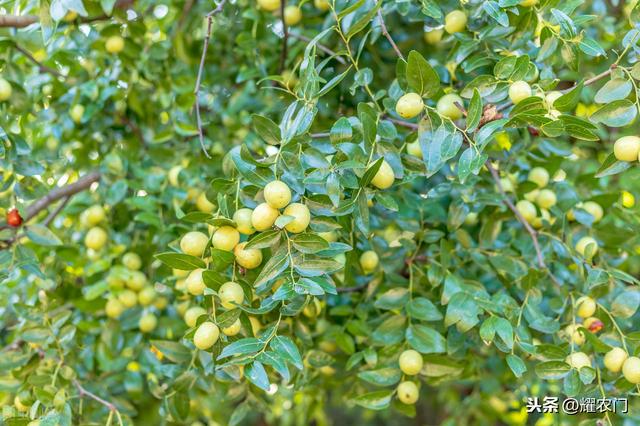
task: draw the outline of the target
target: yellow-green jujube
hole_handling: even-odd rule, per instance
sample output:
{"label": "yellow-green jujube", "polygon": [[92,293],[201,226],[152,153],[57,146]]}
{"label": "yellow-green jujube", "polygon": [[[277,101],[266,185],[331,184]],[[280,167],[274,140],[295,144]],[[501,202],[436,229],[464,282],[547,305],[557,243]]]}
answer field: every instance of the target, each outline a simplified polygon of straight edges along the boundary
{"label": "yellow-green jujube", "polygon": [[107,52],[114,54],[120,53],[124,49],[125,43],[124,39],[120,35],[115,35],[108,38],[105,43],[105,48]]}
{"label": "yellow-green jujube", "polygon": [[605,354],[603,362],[606,369],[613,373],[618,373],[620,372],[625,361],[627,360],[628,356],[627,352],[623,348],[615,347]]}
{"label": "yellow-green jujube", "polygon": [[233,216],[233,220],[236,224],[236,228],[241,234],[248,235],[254,234],[256,230],[255,230],[252,224],[251,218],[253,211],[248,208],[241,208],[235,212]]}
{"label": "yellow-green jujube", "polygon": [[147,306],[153,303],[157,295],[155,289],[151,286],[147,286],[142,289],[138,294],[138,301],[141,306]]}
{"label": "yellow-green jujube", "polygon": [[208,243],[209,239],[207,235],[201,232],[197,231],[191,231],[186,234],[181,238],[180,243],[180,247],[182,251],[186,254],[198,257],[202,256]]}
{"label": "yellow-green jujube", "polygon": [[218,291],[218,295],[220,298],[222,306],[227,309],[233,309],[237,306],[234,304],[241,304],[244,299],[244,292],[242,288],[238,283],[229,281],[223,284]]}
{"label": "yellow-green jujube", "polygon": [[93,205],[86,210],[82,215],[82,219],[85,225],[89,227],[94,226],[98,224],[103,221],[106,217],[106,213],[103,207],[99,205]]}
{"label": "yellow-green jujube", "polygon": [[630,162],[634,161],[638,161],[639,157],[640,149],[640,137],[636,136],[625,136],[616,140],[614,144],[614,155],[617,160]]}
{"label": "yellow-green jujube", "polygon": [[419,94],[415,93],[407,93],[399,98],[396,104],[396,112],[402,117],[406,119],[410,119],[417,116],[423,111],[424,107],[424,103],[422,98]]}
{"label": "yellow-green jujube", "polygon": [[230,226],[222,226],[216,230],[212,237],[212,246],[217,249],[227,251],[232,251],[240,241],[240,235],[237,229]]}
{"label": "yellow-green jujube", "polygon": [[555,101],[561,97],[563,95],[562,92],[556,91],[552,91],[545,94],[545,102],[548,108],[552,108],[554,105]]}
{"label": "yellow-green jujube", "polygon": [[248,244],[244,242],[237,245],[234,249],[235,260],[238,264],[246,269],[253,269],[257,267],[261,264],[263,258],[262,253],[260,249],[253,249],[251,248],[247,249],[243,248]]}
{"label": "yellow-green jujube", "polygon": [[437,112],[441,115],[449,118],[453,120],[459,119],[463,116],[461,109],[455,104],[459,104],[462,108],[464,105],[462,98],[458,95],[454,93],[450,93],[443,96],[439,99],[436,105]]}
{"label": "yellow-green jujube", "polygon": [[579,325],[569,324],[565,329],[565,333],[570,339],[573,343],[579,346],[585,343],[586,338],[583,332],[579,330]]}
{"label": "yellow-green jujube", "polygon": [[421,158],[423,157],[422,152],[422,151],[419,140],[416,140],[416,141],[409,143],[406,145],[407,153],[416,157]]}
{"label": "yellow-green jujube", "polygon": [[300,233],[306,230],[310,222],[311,217],[310,212],[307,206],[303,204],[299,203],[293,203],[286,207],[283,213],[286,216],[291,216],[295,219],[285,225],[285,229],[290,232],[295,233]]}
{"label": "yellow-green jujube", "polygon": [[138,270],[140,269],[142,265],[142,261],[139,255],[135,253],[131,252],[130,252],[123,254],[122,260],[122,264],[127,268],[131,270]]}
{"label": "yellow-green jujube", "polygon": [[556,195],[552,190],[548,189],[541,189],[536,199],[536,204],[542,209],[549,209],[557,203],[557,199]]}
{"label": "yellow-green jujube", "polygon": [[413,349],[409,349],[402,352],[399,358],[399,366],[402,372],[407,375],[414,375],[418,374],[421,370],[423,366],[423,359],[421,354]]}
{"label": "yellow-green jujube", "polygon": [[0,102],[5,101],[10,99],[12,94],[12,87],[10,83],[5,79],[1,77],[0,78]]}
{"label": "yellow-green jujube", "polygon": [[541,167],[535,167],[530,170],[528,176],[528,180],[536,184],[540,188],[547,186],[550,178],[549,173],[547,170]]}
{"label": "yellow-green jujube", "polygon": [[196,324],[199,317],[207,313],[205,309],[199,306],[195,306],[186,310],[184,314],[184,318],[185,324],[189,327],[194,327]]}
{"label": "yellow-green jujube", "polygon": [[237,319],[233,324],[229,326],[222,329],[223,334],[227,336],[234,336],[238,334],[241,330],[241,324],[240,319]]}
{"label": "yellow-green jujube", "polygon": [[276,220],[280,214],[278,210],[272,207],[265,202],[258,205],[253,211],[251,217],[251,221],[254,228],[258,231],[264,231],[270,229],[274,224]]}
{"label": "yellow-green jujube", "polygon": [[531,223],[536,218],[537,214],[536,208],[530,201],[526,200],[521,200],[516,203],[516,208],[521,215],[527,222]]}
{"label": "yellow-green jujube", "polygon": [[444,28],[447,33],[452,34],[463,31],[465,30],[467,22],[467,16],[464,11],[459,10],[455,10],[445,15],[445,23]]}
{"label": "yellow-green jujube", "polygon": [[138,325],[141,332],[146,333],[152,332],[156,328],[157,324],[157,320],[156,316],[151,313],[147,313],[142,315],[139,321]]}
{"label": "yellow-green jujube", "polygon": [[569,364],[570,366],[579,370],[580,369],[587,366],[591,367],[591,361],[589,357],[583,352],[575,352],[566,357],[565,362]]}
{"label": "yellow-green jujube", "polygon": [[588,318],[594,315],[597,309],[597,304],[595,300],[588,296],[584,296],[579,298],[576,302],[576,312],[578,316],[584,318]]}
{"label": "yellow-green jujube", "polygon": [[359,262],[361,267],[365,273],[369,273],[375,270],[379,263],[379,258],[376,252],[372,251],[373,250],[369,250],[362,253],[360,257]]}
{"label": "yellow-green jujube", "polygon": [[508,92],[510,100],[516,105],[523,100],[531,96],[532,92],[530,85],[525,81],[521,80],[512,83],[509,88]]}
{"label": "yellow-green jujube", "polygon": [[589,236],[585,236],[578,240],[575,247],[576,251],[585,258],[587,251],[589,246],[591,251],[591,256],[595,256],[597,254],[599,246],[596,240]]}
{"label": "yellow-green jujube", "polygon": [[140,271],[130,271],[126,284],[127,287],[135,291],[139,291],[147,285],[148,280],[144,273]]}
{"label": "yellow-green jujube", "polygon": [[338,236],[336,232],[334,231],[330,231],[326,232],[319,232],[317,235],[324,239],[326,241],[330,243],[332,242],[336,242],[338,240]]}
{"label": "yellow-green jujube", "polygon": [[178,165],[176,165],[171,168],[167,174],[169,183],[176,188],[179,184],[179,175],[183,168],[182,166]]}
{"label": "yellow-green jujube", "polygon": [[195,333],[193,338],[194,344],[197,348],[201,350],[205,350],[211,348],[215,344],[219,337],[219,329],[217,325],[212,322],[203,322],[197,329]]}
{"label": "yellow-green jujube", "polygon": [[105,306],[105,312],[108,317],[113,318],[117,318],[121,315],[125,308],[120,301],[114,298],[109,298]]}
{"label": "yellow-green jujube", "polygon": [[203,279],[203,275],[204,269],[199,268],[190,272],[185,281],[185,285],[188,292],[193,295],[202,295],[206,287]]}
{"label": "yellow-green jujube", "polygon": [[371,184],[379,189],[386,189],[392,186],[393,182],[394,184],[395,176],[393,170],[389,164],[386,160],[382,160],[380,167],[376,173],[371,181]]}
{"label": "yellow-green jujube", "polygon": [[302,19],[302,13],[301,9],[297,6],[293,5],[290,5],[284,8],[284,21],[287,26],[292,26],[298,24]]}
{"label": "yellow-green jujube", "polygon": [[316,298],[313,298],[305,307],[303,310],[303,314],[307,317],[310,318],[314,318],[318,316],[322,310],[322,305],[320,301]]}
{"label": "yellow-green jujube", "polygon": [[276,181],[269,182],[265,187],[263,192],[266,203],[270,206],[275,209],[280,209],[285,207],[291,202],[292,194],[290,189],[287,184],[279,180],[274,180]]}
{"label": "yellow-green jujube", "polygon": [[414,382],[410,381],[403,381],[398,385],[397,390],[397,394],[400,401],[404,404],[410,405],[416,403],[419,397],[419,390],[417,386]]}
{"label": "yellow-green jujube", "polygon": [[216,207],[216,205],[210,202],[206,196],[205,192],[200,193],[200,194],[196,200],[196,208],[200,211],[206,213],[210,213],[214,211]]}
{"label": "yellow-green jujube", "polygon": [[443,33],[444,35],[444,30],[443,28],[439,28],[424,32],[424,38],[425,42],[431,45],[435,45],[439,43],[442,39]]}
{"label": "yellow-green jujube", "polygon": [[318,10],[322,11],[326,11],[330,9],[330,5],[329,1],[332,1],[330,0],[314,0],[314,5]]}
{"label": "yellow-green jujube", "polygon": [[73,121],[77,124],[81,122],[84,115],[85,109],[83,105],[77,104],[71,108],[70,113],[69,113]]}
{"label": "yellow-green jujube", "polygon": [[626,380],[633,384],[640,384],[640,358],[634,356],[627,358],[624,362],[622,366],[622,373]]}
{"label": "yellow-green jujube", "polygon": [[106,231],[100,227],[92,227],[87,233],[85,237],[84,242],[86,247],[97,251],[103,248],[107,241],[108,236]]}
{"label": "yellow-green jujube", "polygon": [[523,0],[520,2],[520,6],[527,7],[531,7],[537,4],[539,0]]}
{"label": "yellow-green jujube", "polygon": [[136,306],[138,302],[138,295],[134,291],[127,289],[120,291],[117,297],[118,299],[125,308],[130,308]]}
{"label": "yellow-green jujube", "polygon": [[594,223],[599,222],[603,218],[604,212],[602,207],[597,203],[593,201],[588,201],[582,204],[581,208],[590,214],[594,219]]}
{"label": "yellow-green jujube", "polygon": [[635,198],[633,194],[625,190],[621,192],[621,202],[624,208],[633,208],[635,205]]}

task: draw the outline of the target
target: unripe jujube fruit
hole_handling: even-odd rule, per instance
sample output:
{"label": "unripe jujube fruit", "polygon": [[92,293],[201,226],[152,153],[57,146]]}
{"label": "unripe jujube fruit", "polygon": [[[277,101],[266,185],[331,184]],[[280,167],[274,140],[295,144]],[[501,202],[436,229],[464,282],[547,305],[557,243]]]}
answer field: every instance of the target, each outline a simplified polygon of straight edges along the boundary
{"label": "unripe jujube fruit", "polygon": [[617,160],[630,162],[633,161],[637,161],[639,156],[640,150],[640,137],[634,136],[625,136],[616,140],[614,144],[614,155]]}
{"label": "unripe jujube fruit", "polygon": [[286,207],[283,213],[286,216],[291,216],[295,219],[285,225],[285,229],[290,232],[295,233],[300,233],[306,230],[310,222],[311,216],[308,208],[306,205],[299,203],[293,203]]}
{"label": "unripe jujube fruit", "polygon": [[424,103],[421,96],[416,93],[407,93],[399,98],[396,104],[396,112],[402,117],[406,119],[410,119],[416,116],[421,113],[424,108]]}
{"label": "unripe jujube fruit", "polygon": [[586,318],[591,317],[595,313],[597,308],[597,304],[595,300],[588,296],[584,296],[579,298],[576,302],[576,313],[579,317]]}
{"label": "unripe jujube fruit", "polygon": [[188,309],[184,314],[184,318],[185,322],[188,327],[193,327],[197,324],[197,319],[202,315],[206,315],[206,310],[199,306],[195,306]]}
{"label": "unripe jujube fruit", "polygon": [[138,324],[140,331],[144,333],[148,333],[152,331],[156,328],[157,324],[157,318],[151,312],[146,314],[142,315],[140,319]]}
{"label": "unripe jujube fruit", "polygon": [[99,227],[94,227],[89,230],[86,235],[84,242],[86,247],[97,251],[101,249],[106,244],[108,236],[105,230]]}
{"label": "unripe jujube fruit", "polygon": [[216,205],[210,202],[206,196],[206,192],[201,192],[196,201],[196,208],[200,211],[206,213],[210,213],[214,211],[216,207]]}
{"label": "unripe jujube fruit", "polygon": [[529,173],[528,178],[529,181],[536,183],[539,188],[545,187],[548,183],[550,178],[549,174],[547,170],[541,167],[533,167]]}
{"label": "unripe jujube fruit", "polygon": [[194,335],[194,344],[198,349],[203,350],[209,349],[211,347],[215,344],[219,337],[219,329],[217,325],[212,322],[203,322],[197,329]]}
{"label": "unripe jujube fruit", "polygon": [[198,257],[202,256],[206,247],[208,243],[209,239],[206,234],[196,231],[192,231],[184,235],[180,241],[180,247],[182,251],[186,254]]}
{"label": "unripe jujube fruit", "polygon": [[418,374],[421,370],[423,366],[423,359],[421,354],[414,350],[410,349],[402,352],[399,358],[399,366],[402,372],[407,375],[414,375]]}
{"label": "unripe jujube fruit", "polygon": [[512,102],[515,105],[532,95],[531,86],[525,81],[516,81],[510,85],[509,90],[509,97]]}
{"label": "unripe jujube fruit", "polygon": [[371,181],[372,185],[380,189],[386,189],[392,186],[394,182],[395,178],[393,170],[386,160],[382,160],[382,162],[378,170]]}
{"label": "unripe jujube fruit", "polygon": [[452,120],[456,120],[462,117],[462,112],[456,103],[460,105],[460,106],[464,106],[463,100],[459,95],[452,93],[443,96],[439,99],[436,105],[437,112],[441,115],[449,118]]}
{"label": "unripe jujube fruit", "polygon": [[615,373],[619,373],[621,370],[625,361],[627,360],[628,356],[627,352],[623,348],[615,347],[605,354],[604,359],[604,365],[610,372]]}
{"label": "unripe jujube fruit", "polygon": [[91,227],[96,225],[103,221],[106,217],[106,213],[103,207],[99,205],[93,205],[83,212],[81,219],[87,227]]}
{"label": "unripe jujube fruit", "polygon": [[125,308],[118,300],[114,298],[109,298],[105,306],[105,312],[108,317],[113,318],[117,318],[121,315]]}
{"label": "unripe jujube fruit", "polygon": [[399,384],[397,388],[397,394],[400,401],[405,404],[415,404],[419,397],[419,390],[417,386],[414,382],[410,381],[404,381]]}
{"label": "unripe jujube fruit", "polygon": [[147,283],[147,278],[143,272],[139,271],[129,271],[128,278],[126,282],[127,287],[131,289],[136,291],[140,291]]}
{"label": "unripe jujube fruit", "polygon": [[302,13],[301,9],[297,6],[293,5],[288,5],[290,6],[285,7],[284,14],[284,21],[288,26],[292,26],[297,24],[301,21],[302,17]]}
{"label": "unripe jujube fruit", "polygon": [[244,292],[241,286],[237,283],[229,281],[223,284],[218,291],[222,306],[227,309],[232,309],[236,308],[236,304],[241,304],[244,299]]}
{"label": "unripe jujube fruit", "polygon": [[251,221],[254,228],[258,231],[264,231],[270,229],[274,224],[276,220],[280,214],[278,210],[272,207],[265,202],[258,205],[253,211],[251,217]]}
{"label": "unripe jujube fruit", "polygon": [[414,156],[419,158],[423,158],[422,151],[419,140],[415,141],[406,145],[407,153]]}
{"label": "unripe jujube fruit", "polygon": [[5,101],[11,98],[12,92],[12,87],[10,83],[5,79],[1,77],[0,78],[0,102]]}
{"label": "unripe jujube fruit", "polygon": [[203,269],[196,269],[191,271],[185,281],[185,285],[188,292],[193,295],[202,295],[206,287],[202,275],[204,271]]}
{"label": "unripe jujube fruit", "polygon": [[379,258],[376,252],[372,251],[373,250],[369,250],[362,253],[359,260],[361,267],[365,273],[369,273],[375,270],[379,263]]}
{"label": "unripe jujube fruit", "polygon": [[71,108],[71,109],[69,113],[73,121],[77,124],[81,122],[84,115],[85,109],[83,105],[77,104]]}
{"label": "unripe jujube fruit", "polygon": [[587,250],[588,247],[592,247],[591,250],[591,256],[595,256],[598,251],[598,244],[596,240],[589,236],[585,236],[580,239],[576,244],[575,248],[578,253],[584,257],[586,256]]}
{"label": "unripe jujube fruit", "polygon": [[110,53],[115,54],[120,53],[124,48],[125,41],[121,36],[115,35],[110,37],[106,40],[105,47],[106,51]]}
{"label": "unripe jujube fruit", "polygon": [[555,205],[557,201],[556,194],[552,190],[548,189],[542,189],[536,198],[536,202],[540,208],[544,209],[548,209]]}
{"label": "unripe jujube fruit", "polygon": [[227,251],[232,251],[239,242],[240,238],[239,232],[234,228],[230,226],[222,226],[216,230],[212,237],[212,246],[217,249]]}
{"label": "unripe jujube fruit", "polygon": [[138,293],[138,302],[139,302],[141,306],[147,306],[151,304],[155,300],[156,296],[156,292],[152,286],[148,286],[144,288]]}
{"label": "unripe jujube fruit", "polygon": [[429,44],[434,45],[438,44],[442,39],[443,34],[445,29],[441,28],[439,29],[435,29],[428,31],[425,32],[423,37],[424,37],[425,42]]}
{"label": "unripe jujube fruit", "polygon": [[530,223],[536,218],[537,214],[536,208],[532,203],[526,200],[521,200],[516,203],[516,208],[525,220]]}
{"label": "unripe jujube fruit", "polygon": [[579,325],[569,325],[565,328],[565,332],[570,339],[573,343],[579,346],[585,343],[586,338],[585,337],[584,333],[579,330]]}
{"label": "unripe jujube fruit", "polygon": [[137,254],[132,252],[128,252],[123,255],[122,260],[122,264],[127,268],[131,270],[138,270],[142,267],[142,262],[140,256]]}
{"label": "unripe jujube fruit", "polygon": [[624,362],[622,366],[622,372],[625,379],[631,383],[636,384],[640,384],[640,358],[634,356],[627,358]]}
{"label": "unripe jujube fruit", "polygon": [[122,304],[126,308],[130,308],[136,306],[138,302],[138,295],[134,291],[126,289],[121,291],[118,295],[118,299]]}
{"label": "unripe jujube fruit", "polygon": [[240,332],[241,328],[241,324],[240,319],[237,319],[233,324],[227,327],[222,329],[223,334],[227,336],[234,336],[238,334]]}
{"label": "unripe jujube fruit", "polygon": [[275,209],[283,208],[289,204],[291,200],[292,196],[291,191],[287,184],[279,180],[276,180],[271,182],[266,185],[263,192],[264,198],[267,204]]}
{"label": "unripe jujube fruit", "polygon": [[590,214],[594,218],[593,221],[595,223],[599,222],[603,218],[604,212],[601,206],[597,203],[593,201],[588,201],[582,204],[581,208]]}
{"label": "unripe jujube fruit", "polygon": [[451,34],[463,31],[466,27],[467,21],[467,16],[463,11],[459,10],[455,10],[445,15],[445,24],[444,28],[447,33]]}
{"label": "unripe jujube fruit", "polygon": [[566,357],[565,362],[567,362],[570,366],[574,368],[579,369],[586,366],[591,366],[591,361],[585,353],[581,352],[575,352]]}
{"label": "unripe jujube fruit", "polygon": [[257,267],[261,264],[263,258],[262,253],[260,249],[244,249],[247,243],[244,242],[237,245],[234,249],[234,253],[236,261],[239,265],[247,269],[253,269]]}
{"label": "unripe jujube fruit", "polygon": [[236,229],[241,233],[245,235],[250,235],[256,232],[252,224],[251,218],[253,211],[247,208],[243,208],[236,211],[233,216],[233,220],[237,225]]}

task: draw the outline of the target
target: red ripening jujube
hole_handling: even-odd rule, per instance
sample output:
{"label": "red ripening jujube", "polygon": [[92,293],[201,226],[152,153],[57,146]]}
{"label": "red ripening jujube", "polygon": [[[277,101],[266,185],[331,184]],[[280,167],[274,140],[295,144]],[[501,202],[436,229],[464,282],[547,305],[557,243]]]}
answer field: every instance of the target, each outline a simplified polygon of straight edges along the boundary
{"label": "red ripening jujube", "polygon": [[7,214],[7,222],[9,226],[14,227],[18,227],[22,224],[23,220],[20,214],[16,208],[10,210]]}

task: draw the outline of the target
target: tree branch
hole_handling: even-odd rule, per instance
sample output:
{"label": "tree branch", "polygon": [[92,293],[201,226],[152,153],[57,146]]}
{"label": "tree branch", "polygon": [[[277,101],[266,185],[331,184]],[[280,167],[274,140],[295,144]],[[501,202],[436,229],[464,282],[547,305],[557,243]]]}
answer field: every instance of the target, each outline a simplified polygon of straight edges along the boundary
{"label": "tree branch", "polygon": [[357,292],[367,287],[369,283],[367,283],[356,286],[350,287],[340,287],[336,288],[337,293],[341,294],[346,293]]}
{"label": "tree branch", "polygon": [[201,147],[206,157],[210,159],[211,157],[207,151],[204,142],[204,136],[202,123],[201,119],[199,99],[201,85],[205,62],[210,39],[212,33],[213,17],[218,14],[221,13],[226,2],[226,0],[221,0],[217,7],[206,15],[207,23],[207,31],[205,35],[203,50],[198,70],[196,83],[194,92],[196,97],[194,106],[195,108],[196,117],[199,139]]}
{"label": "tree branch", "polygon": [[[316,42],[316,46],[322,51],[332,56],[339,62],[344,65],[348,63],[337,53],[324,45]],[[289,37],[308,43],[312,41],[311,39],[303,35],[289,32]]]}
{"label": "tree branch", "polygon": [[388,31],[380,8],[379,8],[377,12],[377,15],[379,19],[381,28],[383,34],[387,39],[391,45],[397,56],[402,59],[405,60],[405,59],[402,53],[396,44]]}
{"label": "tree branch", "polygon": [[17,44],[14,44],[15,49],[22,53],[27,59],[33,63],[38,66],[40,72],[45,72],[50,74],[56,77],[62,78],[66,77],[56,70],[43,64],[39,61],[33,57],[33,55],[21,46]]}
{"label": "tree branch", "polygon": [[283,27],[283,35],[284,33],[282,48],[281,52],[279,69],[279,73],[283,73],[286,63],[288,51],[288,41],[289,33],[287,25],[285,19],[285,8],[286,0],[280,0],[280,10],[281,20]]}
{"label": "tree branch", "polygon": [[34,15],[20,15],[22,16],[14,15],[0,15],[0,27],[17,28],[23,28],[35,23],[39,21],[38,17]]}
{"label": "tree branch", "polygon": [[[52,189],[48,194],[33,203],[28,207],[24,219],[24,224],[34,217],[43,210],[53,203],[63,198],[71,197],[77,193],[88,189],[92,184],[100,179],[100,172],[96,171],[92,171],[79,179],[75,182],[65,186]],[[7,228],[9,226],[5,223],[0,225],[0,230]]]}

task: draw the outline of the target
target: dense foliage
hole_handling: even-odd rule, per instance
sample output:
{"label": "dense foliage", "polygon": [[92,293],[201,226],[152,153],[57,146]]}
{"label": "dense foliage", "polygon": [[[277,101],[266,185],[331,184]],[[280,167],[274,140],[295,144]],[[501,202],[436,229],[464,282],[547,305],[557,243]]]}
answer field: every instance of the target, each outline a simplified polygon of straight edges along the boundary
{"label": "dense foliage", "polygon": [[[374,424],[618,424],[639,422],[640,346],[639,318],[640,222],[634,196],[640,193],[637,163],[639,151],[640,11],[634,2],[561,0],[321,0],[294,2],[240,0],[217,3],[189,0],[0,0],[0,424],[15,425],[126,424],[344,424],[351,420]],[[526,412],[527,397],[629,398],[629,412],[570,415]]]}

